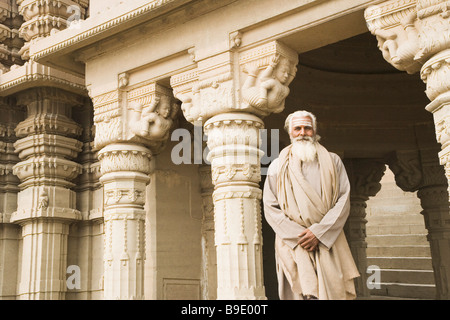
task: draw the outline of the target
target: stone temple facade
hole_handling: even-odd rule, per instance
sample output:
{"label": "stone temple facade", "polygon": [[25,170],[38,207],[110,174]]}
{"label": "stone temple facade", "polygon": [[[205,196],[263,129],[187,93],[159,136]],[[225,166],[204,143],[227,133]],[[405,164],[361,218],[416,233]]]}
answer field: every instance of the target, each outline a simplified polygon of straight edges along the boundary
{"label": "stone temple facade", "polygon": [[386,165],[395,174],[395,182],[403,191],[416,193],[420,201],[432,259],[437,299],[450,299],[450,217],[449,213],[450,143],[450,0],[289,0],[0,0],[0,299],[276,299],[276,279],[274,267],[273,233],[265,222],[261,204],[262,188],[268,163],[290,141],[283,127],[285,116],[298,109],[307,109],[317,115],[323,145],[343,158],[351,183],[351,211],[345,231],[362,277],[355,280],[359,298],[370,297],[367,281],[366,201],[377,194]]}

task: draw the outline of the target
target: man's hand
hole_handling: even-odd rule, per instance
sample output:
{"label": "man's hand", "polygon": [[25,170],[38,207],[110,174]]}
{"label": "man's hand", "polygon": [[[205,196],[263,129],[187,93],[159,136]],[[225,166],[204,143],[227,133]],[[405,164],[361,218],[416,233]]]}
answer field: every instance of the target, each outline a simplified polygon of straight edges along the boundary
{"label": "man's hand", "polygon": [[305,229],[305,230],[297,236],[301,239],[297,243],[306,250],[311,252],[317,249],[318,249],[319,240],[317,238],[309,229]]}

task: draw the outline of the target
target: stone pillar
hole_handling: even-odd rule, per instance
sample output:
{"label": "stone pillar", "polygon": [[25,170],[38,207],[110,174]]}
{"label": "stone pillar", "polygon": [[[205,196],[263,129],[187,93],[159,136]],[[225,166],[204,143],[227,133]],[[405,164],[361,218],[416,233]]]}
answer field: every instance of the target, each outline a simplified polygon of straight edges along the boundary
{"label": "stone pillar", "polygon": [[179,108],[173,103],[171,91],[155,82],[131,89],[127,87],[127,75],[118,75],[119,88],[108,92],[93,96],[95,132],[94,147],[97,151],[101,167],[101,181],[104,191],[103,202],[105,227],[104,258],[104,299],[144,299],[145,226],[146,213],[144,209],[146,185],[151,181],[149,175],[152,171],[152,157],[161,151],[168,138]]}
{"label": "stone pillar", "polygon": [[442,185],[429,186],[419,189],[417,194],[420,199],[423,210],[421,213],[424,215],[425,225],[428,231],[427,239],[430,243],[431,255],[436,287],[437,297],[440,299],[450,300],[450,280],[448,276],[450,273],[450,256],[449,252],[450,244],[450,228],[448,224],[449,215],[448,210],[448,200],[447,185]]}
{"label": "stone pillar", "polygon": [[18,65],[24,64],[20,57],[19,51],[25,42],[19,36],[19,29],[23,21],[21,16],[19,15],[16,1],[6,0],[0,0],[0,71],[4,73],[9,71],[11,66],[15,64]]}
{"label": "stone pillar", "polygon": [[95,300],[100,298],[103,294],[103,285],[99,278],[103,273],[103,265],[97,261],[102,261],[103,252],[101,245],[103,242],[103,188],[99,180],[101,175],[100,170],[100,163],[98,160],[97,154],[93,149],[94,138],[93,121],[93,108],[89,98],[87,98],[82,106],[73,110],[73,119],[82,126],[83,131],[79,139],[82,143],[82,150],[75,161],[82,166],[82,172],[73,182],[77,185],[73,188],[77,195],[77,209],[81,214],[82,220],[71,226],[69,233],[69,248],[68,265],[77,265],[80,269],[80,287],[70,286],[66,295],[66,299],[77,300]]}
{"label": "stone pillar", "polygon": [[[433,114],[437,140],[443,148],[439,154],[440,164],[444,166],[447,180],[447,189],[450,185],[450,137],[448,124],[450,117],[450,78],[449,74],[450,64],[450,32],[449,13],[447,4],[439,0],[419,0],[406,3],[400,0],[391,0],[366,9],[365,16],[369,30],[376,36],[384,58],[396,68],[412,74],[420,72],[420,77],[426,84],[426,94],[431,101],[425,108]],[[434,264],[437,259],[440,270],[435,271],[435,276],[439,275],[440,279],[436,279],[437,286],[445,284],[438,288],[438,298],[448,299],[448,279],[450,279],[450,269],[442,266],[442,262],[447,260],[450,250],[450,243],[448,233],[450,227],[449,208],[447,200],[447,210],[439,220],[440,228],[429,228],[429,238],[441,238],[439,251],[432,248],[436,243],[431,242]],[[435,236],[436,230],[440,230]],[[427,192],[423,191],[422,196]]]}
{"label": "stone pillar", "polygon": [[68,0],[56,2],[54,1],[26,0],[16,0],[19,12],[23,17],[25,21],[19,28],[20,37],[25,40],[25,45],[20,49],[19,53],[24,61],[29,59],[29,49],[30,43],[44,37],[48,36],[53,32],[64,29],[77,20],[85,19],[88,5],[88,0]]}
{"label": "stone pillar", "polygon": [[261,221],[260,202],[262,197],[262,193],[259,187],[260,175],[260,160],[262,153],[259,149],[260,142],[259,129],[263,127],[263,121],[253,115],[241,113],[230,113],[214,116],[205,123],[205,132],[208,136],[209,158],[211,165],[214,188],[213,198],[215,211],[215,239],[217,254],[217,267],[218,299],[265,299],[265,291],[263,282]]}
{"label": "stone pillar", "polygon": [[181,108],[186,119],[196,125],[202,124],[208,138],[207,142],[210,152],[208,159],[211,163],[212,181],[214,185],[213,199],[214,209],[215,240],[217,260],[217,299],[266,299],[263,281],[261,221],[261,203],[262,193],[259,187],[261,173],[260,164],[262,153],[260,149],[260,131],[264,126],[262,117],[283,111],[285,100],[289,93],[289,85],[295,76],[299,54],[276,40],[250,49],[240,50],[240,32],[230,34],[230,50],[213,57],[201,58],[197,56],[195,47],[189,51],[197,65],[196,69],[173,76],[171,82],[175,97],[182,101]]}
{"label": "stone pillar", "polygon": [[81,171],[80,165],[72,161],[81,150],[81,143],[76,139],[81,133],[81,127],[71,119],[72,107],[80,103],[78,97],[70,93],[54,88],[37,88],[21,92],[18,96],[17,104],[26,106],[28,117],[17,125],[15,132],[19,139],[15,144],[15,150],[22,161],[14,166],[14,173],[21,180],[17,211],[12,214],[10,221],[22,225],[22,245],[21,272],[18,294],[18,299],[64,299],[66,288],[67,243],[69,225],[80,219],[80,212],[76,210],[76,195],[72,189],[75,185],[71,182]]}
{"label": "stone pillar", "polygon": [[351,202],[350,213],[344,229],[354,258],[361,276],[355,279],[356,292],[358,297],[366,297],[370,296],[369,290],[367,286],[367,257],[366,250],[367,246],[366,237],[366,214],[367,200],[371,197],[375,196],[381,188],[380,182],[386,168],[385,164],[381,161],[369,159],[345,159],[344,162],[349,178],[351,187],[350,200]]}
{"label": "stone pillar", "polygon": [[425,149],[427,150],[398,151],[389,160],[389,165],[395,176],[397,185],[404,191],[418,191],[417,196],[421,199],[422,212],[428,232],[427,238],[430,243],[431,254],[436,286],[437,296],[440,299],[449,299],[449,288],[450,256],[449,251],[450,227],[448,223],[449,213],[448,206],[447,183],[443,167],[439,165],[437,151],[433,149]]}
{"label": "stone pillar", "polygon": [[10,222],[10,218],[12,213],[17,210],[17,194],[19,190],[18,184],[20,183],[19,179],[13,173],[13,166],[20,161],[14,151],[14,143],[17,139],[14,132],[14,128],[23,118],[23,109],[13,105],[13,100],[1,98],[0,101],[0,202],[0,281],[0,299],[15,299],[17,291],[16,288],[17,285],[19,256],[20,226]]}
{"label": "stone pillar", "polygon": [[202,222],[202,259],[201,276],[202,300],[215,300],[217,297],[217,265],[215,241],[214,210],[213,198],[212,196],[214,187],[211,176],[211,167],[208,165],[203,165],[199,167],[200,182],[201,184],[202,208],[203,213]]}
{"label": "stone pillar", "polygon": [[101,176],[100,180],[104,188],[104,219],[105,223],[104,294],[104,299],[144,299],[144,284],[145,241],[145,189],[150,180],[148,175],[150,171],[151,151],[144,147],[134,144],[111,144],[99,151],[99,158],[101,165]]}

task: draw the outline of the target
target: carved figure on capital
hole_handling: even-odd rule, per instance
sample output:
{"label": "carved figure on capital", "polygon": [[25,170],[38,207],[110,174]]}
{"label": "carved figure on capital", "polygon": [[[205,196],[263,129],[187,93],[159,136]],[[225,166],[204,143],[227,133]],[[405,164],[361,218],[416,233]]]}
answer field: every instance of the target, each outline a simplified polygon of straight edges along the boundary
{"label": "carved figure on capital", "polygon": [[277,53],[272,59],[269,65],[261,73],[257,64],[253,64],[249,65],[245,68],[248,75],[245,81],[242,89],[243,103],[261,110],[269,110],[276,113],[281,112],[284,108],[284,101],[290,92],[289,85],[292,81],[295,75],[291,73],[291,64],[288,59],[283,58]]}
{"label": "carved figure on capital", "polygon": [[[401,71],[405,71],[410,74],[418,72],[422,65],[418,55],[420,48],[420,43],[419,31],[416,26],[417,14],[414,3],[409,7],[400,6],[397,8],[391,4],[390,11],[382,6],[375,6],[367,9],[365,14],[369,29],[376,37],[378,41],[378,46],[382,54],[384,59],[397,69]],[[379,15],[385,11],[390,14]]]}
{"label": "carved figure on capital", "polygon": [[172,102],[170,97],[166,96],[160,96],[162,97],[155,96],[152,100],[150,104],[146,105],[136,101],[129,106],[130,113],[129,124],[131,132],[136,135],[147,140],[160,141],[168,139],[170,131],[172,127],[179,108],[177,104]]}
{"label": "carved figure on capital", "polygon": [[422,167],[420,159],[419,151],[397,151],[395,154],[391,155],[387,162],[392,172],[394,173],[395,177],[396,184],[404,191],[412,192],[417,190],[421,185],[423,181]]}
{"label": "carved figure on capital", "polygon": [[290,92],[289,86],[295,76],[297,71],[298,55],[296,51],[275,40],[274,42],[241,53],[240,58],[240,63],[244,78],[242,88],[242,96],[241,109],[252,111],[261,116],[265,116],[271,113],[278,113],[284,110],[285,100]]}

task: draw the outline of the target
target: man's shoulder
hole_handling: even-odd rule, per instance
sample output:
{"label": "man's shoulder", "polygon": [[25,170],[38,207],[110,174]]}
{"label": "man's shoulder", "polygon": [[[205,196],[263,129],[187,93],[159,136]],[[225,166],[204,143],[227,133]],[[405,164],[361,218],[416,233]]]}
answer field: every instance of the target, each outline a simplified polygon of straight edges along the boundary
{"label": "man's shoulder", "polygon": [[267,171],[267,175],[276,175],[278,171],[278,168],[279,158],[273,159],[269,166]]}

